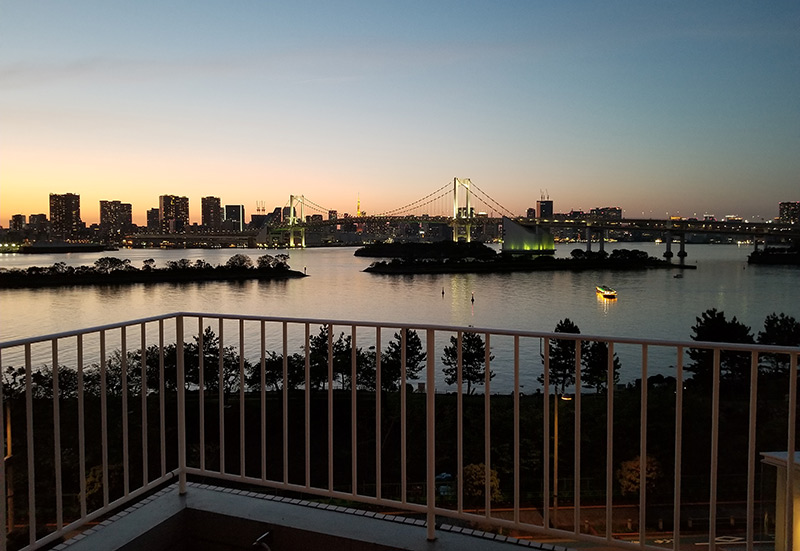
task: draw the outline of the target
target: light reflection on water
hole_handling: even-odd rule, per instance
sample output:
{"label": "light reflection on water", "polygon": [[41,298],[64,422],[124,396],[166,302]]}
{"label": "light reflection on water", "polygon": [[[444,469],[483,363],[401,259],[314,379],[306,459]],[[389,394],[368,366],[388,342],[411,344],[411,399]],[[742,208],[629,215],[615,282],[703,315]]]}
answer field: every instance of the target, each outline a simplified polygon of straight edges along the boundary
{"label": "light reflection on water", "polygon": [[[800,272],[796,268],[745,265],[750,248],[725,245],[688,245],[688,263],[698,265],[698,270],[685,270],[683,278],[675,278],[674,270],[553,272],[393,276],[367,274],[362,271],[372,260],[354,257],[352,248],[313,249],[290,251],[290,265],[301,272],[306,266],[309,278],[276,282],[209,282],[185,284],[145,284],[55,289],[0,289],[0,341],[88,327],[178,311],[185,311],[467,326],[551,332],[558,321],[569,317],[585,334],[687,340],[696,317],[709,308],[716,308],[750,326],[755,335],[762,328],[765,315],[779,311],[800,319]],[[224,263],[233,253],[244,252],[255,258],[265,251],[237,250],[124,250],[111,253],[87,253],[76,255],[0,255],[0,267],[50,265],[61,260],[72,265],[91,264],[102,255],[129,258],[137,268],[145,258],[155,258],[158,266],[179,258],[203,259],[213,264]],[[511,358],[497,345],[494,363],[498,376],[491,385],[497,391],[508,383]],[[652,347],[650,371],[668,374],[675,361],[674,355]],[[618,351],[625,371],[641,364],[641,351],[623,347]],[[596,297],[596,284],[606,284],[618,290],[619,298],[611,301]],[[660,257],[664,246],[652,244],[619,244],[625,248],[638,248]],[[537,351],[532,355],[537,361],[525,386],[530,389],[541,370]],[[559,256],[567,256],[573,247],[560,247]],[[384,331],[384,343],[392,337]]]}

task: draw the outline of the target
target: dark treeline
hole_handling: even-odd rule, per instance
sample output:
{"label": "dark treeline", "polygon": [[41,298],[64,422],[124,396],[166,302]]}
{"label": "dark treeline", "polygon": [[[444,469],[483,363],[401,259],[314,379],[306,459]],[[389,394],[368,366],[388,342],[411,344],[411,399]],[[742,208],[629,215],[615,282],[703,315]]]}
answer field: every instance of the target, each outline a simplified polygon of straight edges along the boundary
{"label": "dark treeline", "polygon": [[132,265],[129,259],[121,259],[114,257],[101,257],[91,266],[68,266],[62,261],[48,267],[33,266],[25,269],[0,269],[0,287],[32,287],[136,283],[255,279],[281,279],[293,277],[304,277],[301,273],[291,270],[288,264],[289,256],[285,254],[271,255],[263,255],[257,258],[255,263],[248,255],[235,254],[223,265],[212,265],[200,259],[193,262],[188,259],[167,262],[165,267],[156,267],[153,259],[144,260],[141,268]]}
{"label": "dark treeline", "polygon": [[[696,318],[696,324],[692,326],[690,338],[695,341],[725,343],[771,345],[791,347],[800,347],[800,322],[790,315],[772,313],[765,318],[763,329],[754,336],[752,329],[735,318],[727,319],[723,311],[709,309]],[[561,394],[575,383],[575,341],[554,339],[550,344],[550,381]],[[582,383],[586,387],[595,388],[599,393],[605,386],[607,377],[608,347],[605,342],[581,342]],[[751,364],[751,356],[749,352],[722,351],[720,355],[720,380],[725,390],[744,389],[749,387]],[[706,389],[711,387],[713,376],[713,350],[700,348],[690,348],[687,352],[690,361],[684,368],[689,375],[687,384]],[[788,354],[776,354],[766,353],[759,356],[758,372],[761,379],[781,378],[788,373],[790,359]],[[580,328],[567,317],[556,325],[554,332],[580,334]],[[615,354],[613,359],[614,383],[618,382],[621,365]]]}
{"label": "dark treeline", "polygon": [[[203,385],[206,391],[218,391],[221,383],[224,393],[237,393],[241,387],[240,365],[244,368],[244,391],[258,391],[262,386],[261,363],[240,357],[235,345],[220,348],[219,339],[210,327],[206,327],[202,336],[184,344],[185,381],[191,387],[196,388],[200,382],[200,354],[203,360]],[[124,355],[118,349],[108,357],[105,364],[105,388],[108,395],[115,396],[122,394],[122,373],[126,373],[128,393],[138,396],[142,388],[141,350],[135,349]],[[322,326],[317,335],[311,336],[309,343],[309,388],[313,390],[325,389],[328,377],[328,326]],[[333,386],[350,390],[352,375],[352,354],[351,337],[340,333],[332,342]],[[397,332],[381,356],[382,390],[395,391],[399,389],[401,374],[401,336]],[[357,389],[362,390],[374,390],[376,385],[376,360],[374,351],[357,348],[355,352],[357,369]],[[426,355],[416,331],[408,330],[406,340],[406,376],[414,381],[425,364]],[[148,392],[157,392],[161,384],[161,347],[152,344],[145,351],[145,386]],[[273,351],[265,351],[264,387],[268,390],[283,390],[283,356]],[[286,387],[290,389],[305,387],[305,351],[288,355]],[[43,366],[31,373],[33,397],[38,398],[51,398],[53,390],[53,371],[51,366]],[[174,391],[177,387],[177,345],[173,343],[163,347],[164,376],[163,383],[165,390]],[[3,373],[3,390],[6,396],[12,398],[22,395],[25,389],[25,368],[7,367]],[[78,375],[77,370],[61,365],[58,370],[60,396],[66,398],[77,397]],[[94,364],[84,368],[82,375],[86,394],[100,395],[101,365]]]}
{"label": "dark treeline", "polygon": [[[383,351],[353,347],[349,334],[330,335],[324,325],[303,350],[286,357],[286,379],[283,355],[267,350],[262,380],[261,362],[240,357],[237,346],[223,346],[210,327],[184,345],[188,463],[197,467],[202,459],[209,470],[219,469],[223,460],[226,473],[238,474],[243,462],[246,475],[261,478],[261,438],[266,441],[265,477],[281,481],[286,466],[290,482],[305,485],[305,429],[310,430],[311,486],[328,487],[328,460],[333,462],[335,488],[347,491],[355,483],[361,492],[374,492],[376,445],[382,449],[382,496],[398,498],[400,485],[400,428],[405,421],[408,450],[425,449],[426,394],[408,391],[405,420],[401,414],[401,333],[395,333]],[[111,500],[123,494],[122,419],[127,420],[131,488],[142,483],[143,460],[148,462],[151,480],[160,473],[159,411],[162,383],[164,388],[167,471],[176,467],[177,345],[147,347],[143,361],[140,350],[110,353],[103,374],[99,365],[90,365],[82,372],[85,402],[86,472],[79,472],[76,446],[78,372],[63,365],[57,369],[60,401],[63,483],[69,512],[76,510],[80,478],[86,479],[90,511],[103,503],[103,474],[107,474]],[[510,503],[514,495],[514,453],[519,452],[521,502],[540,506],[546,490],[541,485],[552,458],[543,457],[544,393],[537,391],[519,397],[519,419],[515,419],[512,395],[492,395],[489,401],[475,392],[485,381],[485,342],[480,334],[464,332],[461,353],[465,391],[462,404],[463,434],[458,434],[457,395],[436,395],[436,473],[457,473],[457,440],[462,437],[466,505],[479,506],[482,502],[483,476],[470,483],[469,475],[484,463],[484,416],[490,407],[492,498],[496,504]],[[614,488],[605,489],[605,458],[609,351],[605,343],[579,340],[583,394],[580,419],[575,418],[575,401],[550,400],[559,407],[559,496],[565,506],[572,500],[575,422],[581,422],[582,504],[603,504],[606,491],[613,492],[616,503],[637,503],[642,380],[616,385],[622,362],[613,357]],[[742,500],[746,490],[750,354],[724,351],[720,356],[721,384],[719,422],[718,497],[722,500]],[[682,492],[685,504],[708,500],[712,421],[711,378],[714,357],[701,348],[688,348],[683,408]],[[670,515],[675,432],[675,378],[658,375],[648,377],[647,484],[649,520]],[[786,449],[789,354],[759,356],[757,452]],[[758,332],[712,308],[698,316],[690,334],[694,341],[737,342],[800,347],[800,323],[789,315],[770,314]],[[45,365],[30,374],[34,412],[37,508],[51,507],[54,478],[53,409],[53,368]],[[8,366],[3,373],[3,389],[15,444],[8,470],[20,518],[26,509],[25,369]],[[574,389],[575,340],[550,340],[550,383],[558,396]],[[406,378],[416,381],[428,360],[418,333],[406,331]],[[409,452],[407,470],[410,500],[424,500],[425,454]],[[445,383],[454,384],[459,344],[454,336],[441,352]],[[105,384],[107,400],[108,473],[103,472],[101,451],[101,381]],[[565,318],[555,328],[556,333],[580,334],[578,325]],[[333,368],[333,405],[329,407],[328,380],[329,349]],[[265,389],[267,427],[261,429],[260,389]],[[241,415],[245,420],[247,442],[243,449],[238,443]],[[377,353],[380,357],[382,393],[375,393]],[[200,412],[200,357],[203,365],[204,409]],[[200,447],[200,413],[205,421],[204,445]],[[519,450],[514,447],[515,420],[520,426]],[[141,442],[146,427],[149,444],[144,458]],[[358,481],[352,480],[352,462],[358,460]],[[374,426],[380,394],[381,427]],[[284,422],[289,465],[284,466]],[[309,359],[308,393],[305,381],[306,352]],[[333,457],[328,457],[328,440],[333,439]],[[309,419],[305,417],[305,400],[310,400]],[[141,414],[141,403],[147,403],[147,419]],[[356,360],[356,380],[352,380],[353,356]],[[220,440],[220,423],[224,424],[225,440]],[[358,412],[355,425],[351,417],[354,406]],[[762,485],[768,495],[775,484]],[[445,503],[453,494],[438,494]]]}
{"label": "dark treeline", "polygon": [[748,257],[748,264],[755,264],[790,265],[800,266],[800,240],[785,247],[765,247],[764,249],[753,251]]}
{"label": "dark treeline", "polygon": [[696,269],[694,265],[675,265],[666,260],[653,257],[640,250],[616,249],[609,253],[605,251],[593,252],[575,248],[571,253],[571,258],[555,258],[549,254],[535,255],[498,252],[480,243],[461,243],[444,242],[432,244],[409,243],[375,244],[358,250],[355,255],[388,257],[392,259],[373,262],[365,271],[373,273],[394,274],[439,273],[487,273],[527,271],[611,269],[616,270],[638,270],[652,268]]}
{"label": "dark treeline", "polygon": [[[328,388],[329,340],[333,378],[331,386],[351,390],[353,383],[353,356],[356,364],[356,389],[374,391],[377,385],[376,351],[359,347],[353,351],[351,336],[343,333],[329,338],[329,327],[323,324],[317,334],[310,337],[308,346],[309,380],[305,380],[305,348],[286,357],[286,378],[284,382],[284,356],[266,349],[263,376],[260,362],[240,357],[235,345],[220,348],[219,339],[210,327],[206,327],[203,334],[184,344],[185,380],[192,387],[200,384],[200,354],[203,360],[203,387],[216,392],[221,384],[225,393],[239,392],[243,380],[245,392],[260,390],[262,384],[268,390],[309,388],[315,390]],[[691,337],[694,341],[770,345],[800,347],[800,322],[785,314],[771,314],[765,319],[763,329],[754,336],[750,328],[733,317],[729,321],[721,310],[709,309],[696,318]],[[142,354],[140,348],[126,352],[125,358],[118,349],[106,359],[106,392],[113,396],[120,393],[123,368],[126,374],[129,392],[136,394],[142,387]],[[575,385],[575,339],[551,339],[549,353],[550,383],[559,395]],[[152,345],[145,350],[145,388],[155,392],[161,383],[160,356],[164,356],[164,387],[169,390],[177,388],[177,345],[173,343],[164,346]],[[608,345],[604,342],[578,341],[581,349],[581,386],[602,393],[607,387]],[[485,342],[479,333],[464,332],[462,338],[462,378],[470,395],[485,382]],[[720,357],[720,379],[727,388],[745,388],[749,385],[751,360],[748,352],[722,351]],[[397,391],[401,383],[401,334],[396,332],[385,350],[381,352],[381,386],[383,391]],[[690,361],[684,368],[689,375],[688,384],[708,388],[712,381],[713,351],[700,348],[691,348],[687,351]],[[426,364],[427,355],[417,331],[406,330],[406,378],[415,381]],[[790,360],[788,354],[760,354],[758,368],[760,378],[781,377],[787,374]],[[458,341],[453,335],[441,355],[446,384],[451,385],[457,381]],[[3,373],[3,391],[8,398],[20,395],[24,390],[25,368],[8,366]],[[52,397],[53,367],[44,365],[31,373],[34,397]],[[60,395],[73,398],[77,392],[77,371],[61,365],[58,370]],[[84,369],[82,376],[87,393],[99,392],[100,364],[94,364]],[[568,318],[559,322],[553,330],[557,333],[581,334],[579,327]],[[614,384],[618,384],[621,362],[615,353],[613,360]]]}

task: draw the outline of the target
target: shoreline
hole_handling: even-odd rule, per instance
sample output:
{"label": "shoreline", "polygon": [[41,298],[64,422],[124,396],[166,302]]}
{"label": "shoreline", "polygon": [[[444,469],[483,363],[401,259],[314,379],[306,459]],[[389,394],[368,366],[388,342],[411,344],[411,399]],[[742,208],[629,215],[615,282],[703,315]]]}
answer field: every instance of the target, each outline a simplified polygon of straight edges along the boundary
{"label": "shoreline", "polygon": [[393,275],[464,273],[499,273],[549,271],[615,270],[624,271],[654,269],[696,269],[696,265],[674,264],[667,260],[655,258],[640,250],[616,249],[613,253],[573,251],[572,258],[554,258],[551,254],[525,255],[510,253],[498,253],[480,243],[454,243],[442,242],[428,245],[396,243],[390,244],[383,243],[361,248],[355,252],[355,256],[368,256],[391,259],[374,262],[363,272]]}
{"label": "shoreline", "polygon": [[680,265],[662,261],[645,263],[622,261],[607,261],[563,259],[548,259],[544,261],[539,260],[472,262],[413,262],[409,263],[403,261],[377,262],[364,269],[364,272],[389,275],[441,274],[450,273],[500,273],[550,271],[585,271],[589,270],[620,271],[627,271],[657,269],[698,269],[695,265]]}
{"label": "shoreline", "polygon": [[249,280],[276,281],[308,277],[306,274],[293,270],[225,269],[190,269],[185,270],[119,271],[104,273],[69,274],[65,273],[56,274],[48,273],[10,272],[0,273],[0,289],[5,289],[86,286],[113,286],[145,283],[149,284],[170,283],[187,283],[217,281],[245,281]]}

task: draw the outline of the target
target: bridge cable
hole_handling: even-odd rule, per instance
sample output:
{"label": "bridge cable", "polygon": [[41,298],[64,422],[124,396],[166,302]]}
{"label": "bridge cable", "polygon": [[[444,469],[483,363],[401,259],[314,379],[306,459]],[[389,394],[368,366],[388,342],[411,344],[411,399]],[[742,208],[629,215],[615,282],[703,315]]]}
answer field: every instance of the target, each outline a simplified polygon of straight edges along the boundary
{"label": "bridge cable", "polygon": [[309,205],[313,208],[315,208],[321,212],[325,213],[329,212],[330,209],[328,209],[318,204],[311,200],[304,197],[303,198],[303,202],[308,205]]}
{"label": "bridge cable", "polygon": [[495,200],[485,192],[478,187],[474,182],[471,182],[471,187],[474,187],[478,192],[484,196],[496,206],[501,213],[505,210],[505,213],[511,216],[512,218],[517,216],[513,212],[508,209]]}
{"label": "bridge cable", "polygon": [[[375,216],[386,216],[394,214],[394,213],[403,211],[412,207],[419,206],[418,204],[447,188],[452,184],[449,181],[448,183],[436,190],[432,192],[424,197],[413,202],[398,208],[392,209],[378,214]],[[437,197],[431,200],[437,200],[440,197]]]}
{"label": "bridge cable", "polygon": [[[414,207],[407,210],[395,209],[386,213],[382,213],[373,215],[377,217],[402,217],[412,215],[416,211],[427,206],[433,206],[434,209],[437,208],[436,201],[442,198],[450,197],[450,192],[444,192],[436,197],[434,197],[423,203],[419,202],[413,205],[408,205]],[[442,216],[434,212],[433,214],[427,213],[428,215],[437,216]]]}

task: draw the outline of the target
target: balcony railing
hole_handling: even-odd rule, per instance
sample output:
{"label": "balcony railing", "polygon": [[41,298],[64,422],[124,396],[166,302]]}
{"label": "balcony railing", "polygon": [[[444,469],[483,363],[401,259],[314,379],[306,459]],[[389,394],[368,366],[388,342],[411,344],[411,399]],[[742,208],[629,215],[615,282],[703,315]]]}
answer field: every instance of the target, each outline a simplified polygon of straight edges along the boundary
{"label": "balcony railing", "polygon": [[587,335],[331,320],[179,313],[0,344],[3,385],[0,440],[6,460],[0,464],[2,487],[0,549],[35,549],[46,546],[175,478],[184,493],[188,476],[356,503],[427,519],[427,538],[435,539],[437,518],[499,531],[588,541],[618,548],[677,549],[682,541],[706,541],[714,550],[718,536],[736,537],[749,544],[774,541],[777,549],[790,549],[796,539],[794,499],[798,348],[615,338]]}

